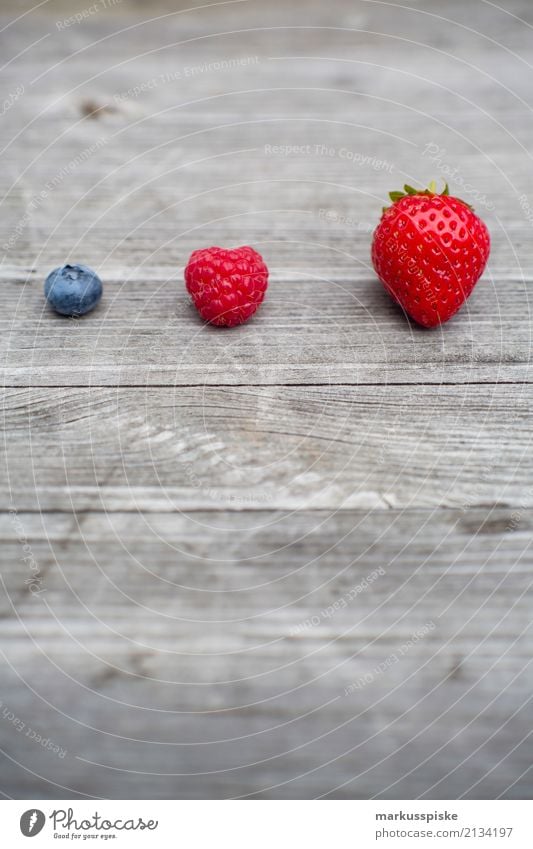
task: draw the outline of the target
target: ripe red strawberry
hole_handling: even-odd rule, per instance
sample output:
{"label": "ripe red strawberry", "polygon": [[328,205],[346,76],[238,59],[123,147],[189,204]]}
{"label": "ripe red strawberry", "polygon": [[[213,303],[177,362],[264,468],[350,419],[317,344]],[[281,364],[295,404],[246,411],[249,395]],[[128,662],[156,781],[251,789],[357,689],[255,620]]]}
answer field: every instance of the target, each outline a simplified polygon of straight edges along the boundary
{"label": "ripe red strawberry", "polygon": [[268,270],[259,253],[247,246],[226,250],[217,246],[193,251],[185,271],[185,282],[194,304],[204,320],[216,325],[230,327],[245,322],[254,314],[264,298],[268,283]]}
{"label": "ripe red strawberry", "polygon": [[450,319],[469,296],[485,268],[490,252],[490,237],[486,226],[467,203],[449,195],[448,185],[441,195],[435,193],[435,184],[425,191],[405,186],[405,192],[390,192],[392,206],[385,209],[373,236],[372,257],[374,268],[386,290],[416,322],[426,327],[434,327]]}

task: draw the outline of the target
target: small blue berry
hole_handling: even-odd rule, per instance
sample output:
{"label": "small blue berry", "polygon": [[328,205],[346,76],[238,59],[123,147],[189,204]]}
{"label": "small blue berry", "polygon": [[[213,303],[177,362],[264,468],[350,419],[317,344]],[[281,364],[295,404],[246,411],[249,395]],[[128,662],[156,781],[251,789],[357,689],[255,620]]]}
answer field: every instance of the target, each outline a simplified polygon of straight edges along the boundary
{"label": "small blue berry", "polygon": [[103,288],[102,283],[98,275],[87,266],[67,264],[50,272],[46,279],[44,289],[46,298],[49,303],[58,313],[72,317],[82,315],[93,309],[101,299]]}

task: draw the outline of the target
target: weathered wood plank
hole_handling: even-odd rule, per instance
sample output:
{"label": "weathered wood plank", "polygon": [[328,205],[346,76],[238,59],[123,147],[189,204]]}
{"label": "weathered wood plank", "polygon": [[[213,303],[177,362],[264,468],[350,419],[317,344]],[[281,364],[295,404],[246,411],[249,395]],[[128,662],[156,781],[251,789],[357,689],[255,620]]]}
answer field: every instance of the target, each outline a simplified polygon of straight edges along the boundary
{"label": "weathered wood plank", "polygon": [[477,386],[417,387],[416,399],[402,387],[258,387],[114,389],[57,389],[5,390],[3,414],[7,435],[3,472],[8,483],[1,496],[0,506],[7,508],[12,502],[19,509],[102,509],[106,510],[259,509],[387,509],[406,506],[533,505],[529,388],[509,385]]}
{"label": "weathered wood plank", "polygon": [[[0,120],[0,280],[5,302],[0,324],[0,368],[5,390],[3,480],[0,518],[2,655],[0,792],[17,797],[335,797],[531,798],[531,478],[531,287],[533,192],[529,1],[511,0],[504,10],[480,0],[431,0],[423,4],[307,0],[305,21],[299,6],[282,2],[222,4],[191,10],[156,0],[148,11],[127,0],[65,30],[59,25],[78,8],[65,0],[51,0],[0,33],[3,62],[0,101],[24,87]],[[445,177],[486,218],[494,240],[490,267],[464,312],[439,332],[427,333],[410,326],[383,293],[369,266],[369,239],[387,191],[406,182],[419,184]],[[213,243],[251,243],[263,252],[273,273],[269,298],[252,323],[228,333],[202,327],[183,295],[182,269],[192,248]],[[54,316],[43,306],[42,281],[49,268],[71,258],[99,268],[107,286],[100,309],[77,323]],[[31,6],[2,0],[1,28]],[[38,745],[35,733],[51,739],[61,756]]]}
{"label": "weathered wood plank", "polygon": [[[454,797],[463,793],[476,797],[504,792],[528,765],[525,748],[484,781],[484,774],[527,733],[531,682],[527,633],[530,622],[529,548],[533,515],[528,510],[509,533],[510,511],[472,511],[300,514],[283,521],[278,514],[221,514],[214,529],[212,515],[36,515],[0,516],[0,535],[7,554],[2,609],[12,608],[17,615],[5,622],[3,679],[9,711],[67,751],[61,759],[0,721],[0,746],[38,776],[10,769],[11,793],[57,795],[56,781],[74,794],[143,797],[148,777],[155,798],[250,795],[286,798],[331,792],[333,796]],[[22,526],[42,577],[41,595],[32,595],[24,585],[20,545]],[[530,791],[526,777],[508,791],[511,798],[521,798]],[[403,651],[415,630],[432,626]],[[380,669],[394,655],[399,659]]]}
{"label": "weathered wood plank", "polygon": [[228,331],[205,326],[189,303],[178,268],[172,275],[149,279],[125,276],[107,280],[105,302],[93,313],[76,321],[55,316],[44,304],[41,278],[28,285],[12,281],[4,284],[6,307],[13,317],[0,321],[0,340],[4,384],[17,386],[100,385],[166,385],[283,384],[447,383],[531,381],[530,316],[526,306],[530,282],[508,279],[482,281],[462,313],[440,330],[426,331],[409,324],[384,292],[379,282],[368,275],[343,275],[317,271],[314,276],[273,272],[267,301],[249,324]]}

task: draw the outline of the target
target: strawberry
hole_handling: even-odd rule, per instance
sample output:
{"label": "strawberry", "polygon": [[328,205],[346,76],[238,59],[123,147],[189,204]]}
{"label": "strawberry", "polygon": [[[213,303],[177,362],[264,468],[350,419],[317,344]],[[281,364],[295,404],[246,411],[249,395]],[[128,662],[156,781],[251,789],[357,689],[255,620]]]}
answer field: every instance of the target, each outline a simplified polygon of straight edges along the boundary
{"label": "strawberry", "polygon": [[372,260],[375,271],[387,291],[414,320],[425,327],[434,327],[449,320],[460,308],[469,296],[484,270],[490,253],[490,237],[486,226],[469,205],[457,198],[449,195],[447,184],[442,194],[437,194],[433,182],[427,190],[417,190],[405,185],[405,192],[390,192],[392,206],[385,208],[373,236]]}

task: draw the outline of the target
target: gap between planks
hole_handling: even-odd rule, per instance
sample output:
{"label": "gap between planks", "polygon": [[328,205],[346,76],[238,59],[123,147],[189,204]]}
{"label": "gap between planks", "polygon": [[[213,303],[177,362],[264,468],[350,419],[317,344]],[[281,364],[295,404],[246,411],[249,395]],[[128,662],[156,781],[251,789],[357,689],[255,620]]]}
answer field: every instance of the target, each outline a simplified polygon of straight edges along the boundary
{"label": "gap between planks", "polygon": [[10,384],[4,383],[1,388],[16,390],[28,389],[32,390],[51,389],[122,389],[126,390],[141,389],[172,389],[205,388],[213,389],[225,387],[234,388],[273,388],[277,387],[298,388],[320,387],[325,388],[342,387],[357,388],[355,387],[382,388],[387,386],[408,388],[420,386],[428,387],[457,386],[492,386],[509,385],[524,386],[533,384],[533,380],[514,380],[480,381],[469,380],[465,381],[440,381],[436,383],[422,381],[416,382],[396,382],[388,384],[376,381],[368,382],[339,382],[325,381],[301,383],[293,382],[259,383],[252,382],[207,384],[203,382],[181,383],[169,383],[115,384],[111,383],[101,384],[97,383],[75,384]]}

